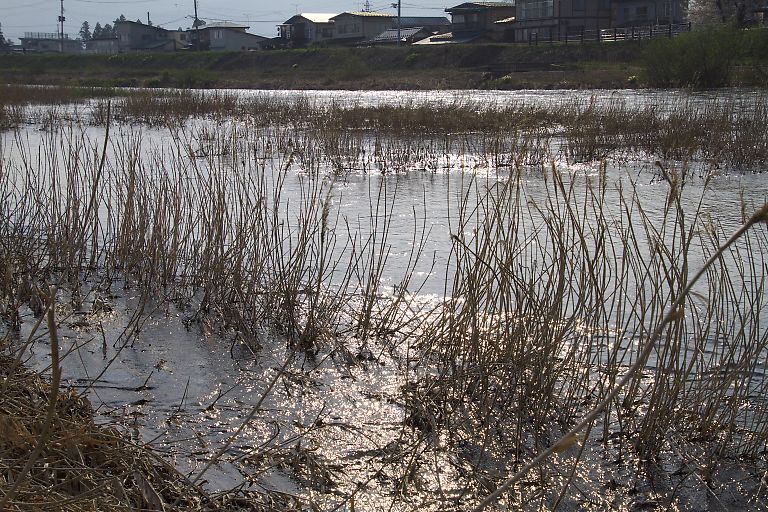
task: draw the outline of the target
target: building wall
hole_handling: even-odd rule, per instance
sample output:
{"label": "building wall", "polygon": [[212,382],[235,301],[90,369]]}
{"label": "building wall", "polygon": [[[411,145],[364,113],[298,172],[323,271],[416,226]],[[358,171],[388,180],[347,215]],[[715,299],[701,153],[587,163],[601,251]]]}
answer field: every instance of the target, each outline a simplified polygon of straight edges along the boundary
{"label": "building wall", "polygon": [[287,42],[291,42],[294,46],[303,46],[321,42],[333,39],[334,35],[334,23],[315,23],[308,19],[302,17],[300,20],[288,25],[281,25],[279,28],[280,37]]}
{"label": "building wall", "polygon": [[451,12],[452,18],[451,28],[454,33],[469,32],[491,32],[497,28],[493,25],[496,21],[516,16],[516,6],[510,6],[508,7],[500,7],[459,10]]}
{"label": "building wall", "polygon": [[212,28],[208,30],[210,41],[210,50],[215,51],[243,51],[260,49],[261,45],[266,39],[266,38],[236,30],[224,28]]}
{"label": "building wall", "polygon": [[548,40],[563,40],[567,34],[575,35],[587,31],[593,31],[611,27],[611,0],[517,0],[517,16],[515,24],[515,40],[523,42],[535,39],[543,41]]}
{"label": "building wall", "polygon": [[[50,53],[60,53],[62,48],[61,39],[38,38],[20,38],[23,51]],[[63,39],[63,49],[64,53],[81,53],[83,50],[82,45],[82,41],[78,39]]]}
{"label": "building wall", "polygon": [[86,52],[93,54],[114,54],[119,52],[119,43],[117,38],[112,39],[94,39],[86,42]]}
{"label": "building wall", "polygon": [[681,23],[685,21],[686,13],[684,6],[680,1],[674,0],[623,0],[614,2],[612,11],[614,26],[619,27],[624,27],[638,25]]}
{"label": "building wall", "polygon": [[334,23],[317,23],[307,22],[305,31],[309,44],[317,43],[329,40],[334,37]]}
{"label": "building wall", "polygon": [[371,17],[359,16],[348,14],[342,14],[334,18],[334,40],[344,40],[371,39],[388,29],[396,27],[396,19],[385,17]]}
{"label": "building wall", "polygon": [[[142,49],[146,46],[169,41],[173,43],[173,39],[169,31],[153,26],[141,24],[134,22],[119,22],[115,24],[115,29],[119,42],[119,47],[121,51],[137,49]],[[172,50],[174,45],[171,45]]]}

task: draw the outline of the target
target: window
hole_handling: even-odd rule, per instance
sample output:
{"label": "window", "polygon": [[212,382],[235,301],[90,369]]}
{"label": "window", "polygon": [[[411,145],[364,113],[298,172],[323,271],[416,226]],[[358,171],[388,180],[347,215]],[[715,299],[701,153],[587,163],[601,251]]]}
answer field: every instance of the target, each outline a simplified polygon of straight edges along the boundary
{"label": "window", "polygon": [[525,0],[519,3],[520,13],[520,19],[529,19],[553,17],[553,0]]}
{"label": "window", "polygon": [[662,7],[662,16],[666,18],[670,18],[672,14],[671,9],[671,3],[669,2],[665,2]]}
{"label": "window", "polygon": [[636,17],[639,19],[647,19],[648,15],[648,7],[646,6],[640,6],[636,8]]}

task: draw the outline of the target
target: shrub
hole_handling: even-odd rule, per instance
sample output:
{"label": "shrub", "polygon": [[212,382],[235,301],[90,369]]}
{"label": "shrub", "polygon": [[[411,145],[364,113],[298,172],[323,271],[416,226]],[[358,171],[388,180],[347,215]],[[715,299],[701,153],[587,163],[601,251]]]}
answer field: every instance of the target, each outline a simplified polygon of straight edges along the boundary
{"label": "shrub", "polygon": [[653,87],[691,87],[698,88],[721,87],[729,83],[733,66],[738,53],[734,51],[737,41],[737,33],[733,28],[708,29],[691,32],[670,40],[656,40],[650,43],[643,53],[642,58],[646,82]]}

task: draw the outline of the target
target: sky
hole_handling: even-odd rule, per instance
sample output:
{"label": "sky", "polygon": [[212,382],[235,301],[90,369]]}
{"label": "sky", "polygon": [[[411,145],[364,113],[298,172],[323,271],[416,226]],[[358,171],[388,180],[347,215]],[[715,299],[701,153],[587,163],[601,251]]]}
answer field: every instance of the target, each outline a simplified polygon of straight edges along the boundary
{"label": "sky", "polygon": [[[362,10],[365,0],[288,0],[281,2],[258,0],[198,0],[198,16],[207,22],[226,21],[243,23],[251,27],[248,31],[263,36],[272,37],[277,35],[276,25],[301,12],[326,12],[333,13]],[[152,23],[168,29],[187,28],[191,26],[194,13],[194,0],[64,0],[64,31],[72,38],[76,38],[84,21],[88,21],[91,28],[98,22],[102,25],[111,23],[123,13],[129,21],[140,19],[146,23],[148,10]],[[0,22],[4,36],[18,43],[25,32],[58,33],[58,19],[62,0],[0,0]],[[447,3],[443,0],[401,0],[401,16],[447,16],[443,9],[455,4],[455,0]],[[391,2],[396,1],[370,0],[370,9],[396,13]]]}

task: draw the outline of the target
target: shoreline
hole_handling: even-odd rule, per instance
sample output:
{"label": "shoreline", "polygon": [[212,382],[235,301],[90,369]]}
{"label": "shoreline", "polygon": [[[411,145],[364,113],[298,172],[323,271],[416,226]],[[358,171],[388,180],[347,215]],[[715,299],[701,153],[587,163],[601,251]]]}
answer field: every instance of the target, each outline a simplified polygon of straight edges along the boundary
{"label": "shoreline", "polygon": [[201,53],[86,55],[0,55],[0,81],[13,84],[161,88],[204,88],[355,90],[561,89],[632,88],[642,85],[635,79],[640,71],[637,61],[645,43],[637,41],[617,44],[589,44],[564,46],[488,45],[429,48],[317,48],[302,50],[280,50],[246,53]]}

